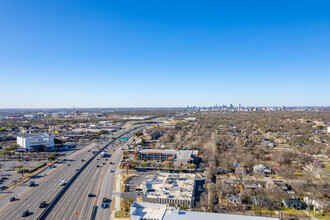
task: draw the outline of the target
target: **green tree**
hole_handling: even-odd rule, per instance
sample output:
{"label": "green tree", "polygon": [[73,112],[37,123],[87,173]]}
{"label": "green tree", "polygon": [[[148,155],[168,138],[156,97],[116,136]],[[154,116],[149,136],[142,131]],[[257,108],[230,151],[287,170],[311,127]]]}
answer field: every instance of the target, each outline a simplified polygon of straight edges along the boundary
{"label": "green tree", "polygon": [[23,175],[21,176],[24,176],[24,173],[26,173],[30,170],[28,169],[20,169],[16,172]]}
{"label": "green tree", "polygon": [[143,135],[144,134],[140,131],[139,131],[134,134],[138,137]]}
{"label": "green tree", "polygon": [[53,154],[48,157],[48,159],[50,162],[55,160],[58,155],[57,153],[55,154]]}
{"label": "green tree", "polygon": [[148,165],[148,163],[147,162],[143,162],[142,165],[143,167],[147,167]]}
{"label": "green tree", "polygon": [[197,167],[197,165],[193,163],[192,163],[188,165],[188,168],[192,169],[196,169]]}
{"label": "green tree", "polygon": [[63,141],[59,139],[55,138],[54,139],[54,144],[57,145],[62,146],[63,145]]}

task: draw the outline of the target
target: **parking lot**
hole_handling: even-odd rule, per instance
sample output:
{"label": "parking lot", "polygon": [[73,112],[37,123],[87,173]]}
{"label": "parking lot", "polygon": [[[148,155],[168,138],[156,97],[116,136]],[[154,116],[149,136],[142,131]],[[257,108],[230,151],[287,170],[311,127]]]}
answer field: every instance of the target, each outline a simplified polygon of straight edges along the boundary
{"label": "parking lot", "polygon": [[[156,171],[138,171],[140,172],[135,171],[134,172],[130,172],[128,173],[132,173],[137,175],[130,178],[126,181],[126,192],[122,193],[121,194],[121,198],[137,199],[137,194],[135,190],[142,182],[151,180],[151,176],[155,175]],[[122,174],[126,173],[124,172],[124,170]]]}
{"label": "parking lot", "polygon": [[17,172],[20,168],[17,167],[22,166],[24,165],[24,169],[28,169],[30,170],[36,167],[40,166],[45,163],[47,163],[47,160],[41,160],[39,161],[35,160],[31,161],[27,161],[11,160],[5,160],[7,161],[2,160],[1,162],[0,160],[0,164],[2,164],[0,171],[0,179],[3,181],[0,181],[0,187],[4,186],[9,187],[14,184],[14,182],[19,180],[19,178],[23,176]]}

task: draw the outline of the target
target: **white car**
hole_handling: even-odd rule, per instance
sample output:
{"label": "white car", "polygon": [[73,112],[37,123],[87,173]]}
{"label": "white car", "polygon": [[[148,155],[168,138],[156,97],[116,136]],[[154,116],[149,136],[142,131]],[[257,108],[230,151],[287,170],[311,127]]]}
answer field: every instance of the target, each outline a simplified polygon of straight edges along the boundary
{"label": "white car", "polygon": [[60,186],[64,186],[66,184],[64,180],[60,182]]}

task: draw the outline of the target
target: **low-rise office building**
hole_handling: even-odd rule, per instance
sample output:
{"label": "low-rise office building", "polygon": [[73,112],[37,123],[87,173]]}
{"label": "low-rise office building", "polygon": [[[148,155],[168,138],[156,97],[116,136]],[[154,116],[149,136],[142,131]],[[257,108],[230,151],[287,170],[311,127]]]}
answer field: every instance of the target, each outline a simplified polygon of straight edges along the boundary
{"label": "low-rise office building", "polygon": [[177,165],[181,164],[196,163],[198,160],[198,151],[196,150],[173,150],[153,149],[143,149],[137,151],[137,155],[141,160],[148,161],[152,160],[153,161],[163,162],[166,161],[170,161]]}
{"label": "low-rise office building", "polygon": [[154,178],[150,181],[142,183],[144,194],[141,201],[165,204],[171,206],[187,208],[193,208],[194,202],[195,181],[196,175],[194,174],[183,174],[161,173],[157,173]]}
{"label": "low-rise office building", "polygon": [[174,209],[168,209],[167,205],[163,204],[150,203],[146,202],[133,202],[130,208],[130,219],[133,220],[198,220],[202,219],[213,220],[273,220],[279,218],[263,217],[257,216],[237,215],[233,214],[213,213],[205,212],[185,211]]}
{"label": "low-rise office building", "polygon": [[25,134],[21,134],[17,136],[17,144],[24,148],[28,151],[33,151],[41,147],[45,147],[45,150],[49,150],[54,149],[54,136],[44,135],[37,135]]}

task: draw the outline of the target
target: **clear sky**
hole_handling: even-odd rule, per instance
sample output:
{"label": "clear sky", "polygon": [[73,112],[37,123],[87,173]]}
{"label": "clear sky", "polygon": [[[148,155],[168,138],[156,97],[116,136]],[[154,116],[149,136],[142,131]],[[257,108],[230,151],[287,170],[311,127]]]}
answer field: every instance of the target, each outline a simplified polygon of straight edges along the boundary
{"label": "clear sky", "polygon": [[330,1],[305,0],[228,0],[224,1],[146,0],[93,0],[88,1],[80,0],[0,0],[0,108],[78,107],[183,107],[187,105],[206,106],[221,104],[272,106],[330,105]]}

